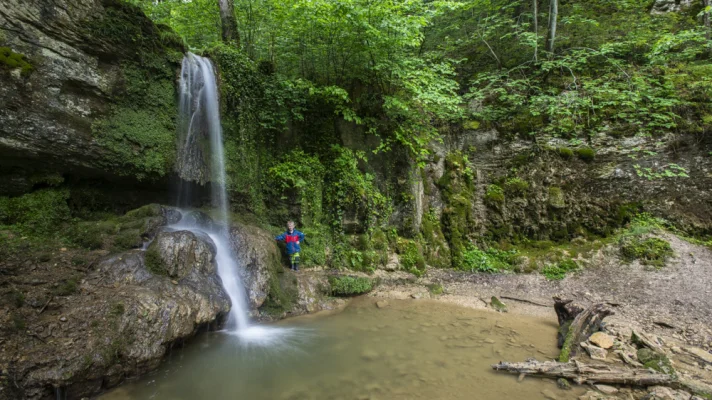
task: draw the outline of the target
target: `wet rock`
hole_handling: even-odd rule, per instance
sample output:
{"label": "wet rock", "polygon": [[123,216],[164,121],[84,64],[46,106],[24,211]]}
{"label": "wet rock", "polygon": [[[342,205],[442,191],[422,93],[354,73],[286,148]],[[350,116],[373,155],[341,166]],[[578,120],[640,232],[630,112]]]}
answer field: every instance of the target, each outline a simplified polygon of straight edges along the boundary
{"label": "wet rock", "polygon": [[233,223],[230,232],[230,244],[234,253],[237,266],[243,273],[243,280],[249,300],[249,304],[252,309],[258,308],[265,302],[270,290],[270,279],[282,270],[281,256],[273,236],[268,231],[254,226],[237,223]]}
{"label": "wet rock", "polygon": [[204,212],[196,210],[192,210],[184,214],[181,221],[188,225],[198,227],[204,230],[210,231],[215,230],[218,226],[209,215]]}
{"label": "wet rock", "polygon": [[389,305],[388,301],[384,300],[379,300],[381,301],[377,301],[376,304],[377,308],[382,309],[388,307]]}
{"label": "wet rock", "polygon": [[558,400],[558,397],[551,391],[547,389],[545,389],[541,391],[541,393],[545,399],[550,400]]}
{"label": "wet rock", "polygon": [[157,254],[157,260],[150,260],[156,265],[148,265],[155,273],[164,273],[168,276],[180,280],[187,276],[195,269],[202,274],[212,274],[216,273],[215,255],[216,251],[215,245],[208,236],[188,231],[174,231],[172,232],[162,232],[158,234],[147,251],[149,258],[153,254]]}
{"label": "wet rock", "polygon": [[594,344],[603,349],[608,349],[613,347],[614,341],[613,337],[603,332],[596,332],[589,337],[589,341]]}
{"label": "wet rock", "polygon": [[648,368],[651,368],[662,373],[671,374],[675,372],[671,364],[669,359],[664,355],[660,353],[655,352],[647,348],[642,348],[637,351],[637,355],[638,361]]}
{"label": "wet rock", "polygon": [[566,390],[571,390],[571,386],[568,380],[564,378],[560,378],[558,379],[557,380],[557,386],[559,389]]}

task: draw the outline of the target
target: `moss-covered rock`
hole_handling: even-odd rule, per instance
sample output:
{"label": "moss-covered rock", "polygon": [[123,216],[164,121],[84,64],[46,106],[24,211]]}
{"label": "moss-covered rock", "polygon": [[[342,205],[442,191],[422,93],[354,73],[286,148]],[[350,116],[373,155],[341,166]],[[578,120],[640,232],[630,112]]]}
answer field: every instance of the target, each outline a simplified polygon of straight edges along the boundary
{"label": "moss-covered rock", "polygon": [[583,161],[587,162],[591,162],[594,160],[596,153],[594,149],[586,147],[582,148],[579,148],[575,150],[577,157]]}
{"label": "moss-covered rock", "polygon": [[656,371],[667,374],[675,375],[675,371],[671,364],[670,360],[664,355],[656,352],[647,348],[642,348],[637,351],[637,357],[639,362],[643,364],[646,368],[650,368]]}
{"label": "moss-covered rock", "polygon": [[31,63],[27,60],[25,55],[20,53],[13,52],[9,47],[0,47],[0,68],[6,70],[6,71],[19,70],[22,76],[28,76],[32,72],[34,68]]}
{"label": "moss-covered rock", "polygon": [[663,267],[668,259],[674,255],[672,248],[669,242],[663,239],[654,237],[645,238],[636,236],[623,237],[620,241],[620,252],[624,260],[629,261],[639,260],[643,265],[650,265],[659,268]]}
{"label": "moss-covered rock", "polygon": [[566,207],[565,198],[562,188],[551,186],[548,191],[548,202],[549,206],[555,209],[562,209]]}

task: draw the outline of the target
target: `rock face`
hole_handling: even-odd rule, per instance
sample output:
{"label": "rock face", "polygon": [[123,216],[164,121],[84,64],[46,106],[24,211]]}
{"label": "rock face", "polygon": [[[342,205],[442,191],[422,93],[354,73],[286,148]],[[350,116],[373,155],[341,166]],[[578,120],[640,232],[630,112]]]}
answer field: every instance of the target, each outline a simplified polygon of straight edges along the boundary
{"label": "rock face", "polygon": [[[112,177],[132,176],[157,178],[170,172],[175,144],[175,121],[174,79],[182,51],[181,43],[168,40],[154,24],[137,9],[119,0],[5,0],[2,4],[0,46],[22,55],[31,67],[27,70],[11,69],[0,63],[0,175],[5,182],[0,186],[1,194],[21,193],[32,186],[30,175],[47,172],[69,175]],[[136,79],[143,75],[151,81],[153,88],[141,87]],[[113,34],[115,24],[122,24],[121,35]],[[136,126],[143,127],[146,137],[138,130],[132,130]]]}
{"label": "rock face", "polygon": [[692,5],[692,0],[656,0],[653,6],[652,13],[660,14],[670,12],[678,12]]}
{"label": "rock face", "polygon": [[19,347],[15,351],[23,356],[8,365],[18,384],[18,390],[12,393],[2,392],[12,398],[41,399],[54,397],[53,387],[61,387],[71,400],[87,397],[119,383],[126,377],[145,373],[156,368],[172,344],[190,337],[203,327],[220,320],[230,309],[229,298],[224,292],[216,272],[214,244],[208,238],[185,231],[159,233],[152,246],[161,262],[168,266],[166,276],[147,264],[147,252],[136,250],[109,256],[99,261],[91,272],[81,282],[78,293],[67,298],[59,318],[47,315],[27,326],[27,331],[37,340],[17,342]]}

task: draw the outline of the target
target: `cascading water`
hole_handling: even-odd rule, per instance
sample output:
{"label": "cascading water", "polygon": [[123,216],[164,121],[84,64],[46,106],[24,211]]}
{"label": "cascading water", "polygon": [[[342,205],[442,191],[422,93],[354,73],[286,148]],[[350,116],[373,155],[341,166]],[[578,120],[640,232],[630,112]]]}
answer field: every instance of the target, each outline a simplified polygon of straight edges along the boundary
{"label": "cascading water", "polygon": [[[189,53],[183,58],[180,86],[180,125],[178,162],[177,167],[181,180],[202,183],[210,181],[211,189],[211,202],[215,211],[214,218],[218,226],[210,228],[189,221],[178,224],[175,228],[202,231],[209,235],[217,249],[216,260],[219,275],[232,304],[226,327],[228,331],[246,330],[249,326],[244,288],[240,278],[240,273],[229,240],[229,219],[222,131],[220,120],[218,93],[213,65],[208,59]],[[179,192],[179,206],[185,206],[191,200],[190,185],[184,185]],[[206,172],[204,159],[206,153],[210,155],[210,166]],[[208,138],[210,147],[206,149],[202,147],[205,142],[202,138]]]}

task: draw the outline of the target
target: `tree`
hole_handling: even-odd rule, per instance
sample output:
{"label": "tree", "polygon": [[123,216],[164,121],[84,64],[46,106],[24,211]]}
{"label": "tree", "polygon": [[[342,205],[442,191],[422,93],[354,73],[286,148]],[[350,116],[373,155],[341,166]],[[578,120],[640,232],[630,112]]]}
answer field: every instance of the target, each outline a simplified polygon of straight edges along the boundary
{"label": "tree", "polygon": [[534,50],[534,62],[538,61],[538,0],[533,0],[533,28],[535,37]]}
{"label": "tree", "polygon": [[239,47],[240,45],[240,39],[237,27],[237,22],[234,11],[234,0],[218,0],[222,31],[222,38],[225,43],[233,44]]}
{"label": "tree", "polygon": [[550,3],[549,17],[548,30],[547,43],[546,48],[548,52],[553,53],[554,52],[556,35],[557,24],[558,12],[558,0],[551,0]]}
{"label": "tree", "polygon": [[711,31],[710,12],[712,11],[711,0],[702,0],[703,6],[703,22],[705,29],[705,36],[707,43],[708,48],[708,52],[712,52],[712,44],[710,43],[711,35]]}

